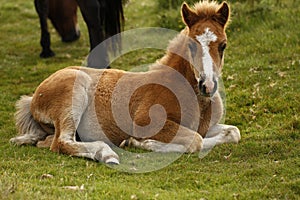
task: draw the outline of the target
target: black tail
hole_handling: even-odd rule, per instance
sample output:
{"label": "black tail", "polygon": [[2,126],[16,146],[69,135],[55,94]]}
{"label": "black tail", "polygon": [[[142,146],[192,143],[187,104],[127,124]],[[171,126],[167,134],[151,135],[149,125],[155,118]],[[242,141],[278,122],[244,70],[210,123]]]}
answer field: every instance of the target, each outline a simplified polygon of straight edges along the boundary
{"label": "black tail", "polygon": [[[119,33],[123,30],[124,26],[124,21],[123,7],[122,0],[104,0],[100,1],[100,10],[102,23],[104,26],[105,37],[108,38],[115,35]],[[121,48],[121,37],[119,36],[115,36],[111,41],[111,49],[115,52],[119,49]]]}

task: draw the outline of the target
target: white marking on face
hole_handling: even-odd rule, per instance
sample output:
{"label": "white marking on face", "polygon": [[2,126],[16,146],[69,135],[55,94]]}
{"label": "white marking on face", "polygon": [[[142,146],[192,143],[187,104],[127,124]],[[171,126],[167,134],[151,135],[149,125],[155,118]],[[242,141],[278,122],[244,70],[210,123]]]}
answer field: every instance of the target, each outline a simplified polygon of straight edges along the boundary
{"label": "white marking on face", "polygon": [[203,54],[203,58],[202,60],[203,64],[203,68],[206,79],[205,81],[208,87],[213,87],[213,61],[211,56],[210,55],[209,50],[209,46],[210,42],[214,42],[217,40],[217,36],[211,31],[210,32],[209,28],[206,28],[204,33],[201,35],[196,36],[196,38],[200,43],[202,47]]}

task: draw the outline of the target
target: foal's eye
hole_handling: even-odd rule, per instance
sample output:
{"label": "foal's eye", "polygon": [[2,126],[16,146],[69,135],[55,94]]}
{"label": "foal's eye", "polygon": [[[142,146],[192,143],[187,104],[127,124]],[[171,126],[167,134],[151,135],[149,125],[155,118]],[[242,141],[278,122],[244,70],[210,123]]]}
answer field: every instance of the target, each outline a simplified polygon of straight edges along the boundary
{"label": "foal's eye", "polygon": [[222,52],[225,50],[227,44],[225,43],[221,43],[219,46],[219,51]]}
{"label": "foal's eye", "polygon": [[222,52],[226,49],[226,43],[223,43],[219,45],[219,51]]}
{"label": "foal's eye", "polygon": [[221,43],[218,48],[219,52],[221,57],[223,57],[223,54],[227,44],[225,43]]}

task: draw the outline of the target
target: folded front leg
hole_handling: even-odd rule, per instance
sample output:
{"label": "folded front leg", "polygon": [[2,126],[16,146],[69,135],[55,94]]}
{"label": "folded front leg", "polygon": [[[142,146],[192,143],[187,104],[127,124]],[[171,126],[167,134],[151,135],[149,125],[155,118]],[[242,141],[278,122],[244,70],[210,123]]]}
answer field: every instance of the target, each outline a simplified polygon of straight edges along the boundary
{"label": "folded front leg", "polygon": [[192,130],[171,121],[166,121],[168,129],[163,129],[157,134],[152,137],[145,139],[141,139],[131,138],[127,140],[122,142],[120,146],[131,146],[139,148],[156,152],[181,152],[179,153],[191,152],[191,153],[199,151],[202,147],[202,138],[200,134]]}
{"label": "folded front leg", "polygon": [[203,140],[203,145],[202,150],[207,150],[212,149],[215,145],[219,145],[225,143],[238,143],[241,138],[240,132],[238,128],[236,126],[220,124],[216,124],[209,129],[204,139]]}

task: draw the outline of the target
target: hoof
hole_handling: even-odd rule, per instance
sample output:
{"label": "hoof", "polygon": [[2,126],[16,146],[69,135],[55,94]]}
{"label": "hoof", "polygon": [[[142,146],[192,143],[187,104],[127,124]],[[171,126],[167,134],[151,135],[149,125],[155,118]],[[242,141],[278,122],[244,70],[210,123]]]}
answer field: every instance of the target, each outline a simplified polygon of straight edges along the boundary
{"label": "hoof", "polygon": [[131,137],[129,139],[123,140],[119,146],[120,148],[129,147],[139,146],[140,143],[135,138]]}
{"label": "hoof", "polygon": [[109,158],[106,160],[105,161],[106,164],[111,165],[119,165],[120,164],[118,159],[113,157]]}
{"label": "hoof", "polygon": [[47,50],[49,51],[42,51],[40,54],[40,58],[49,58],[55,56],[55,53],[51,50]]}
{"label": "hoof", "polygon": [[13,139],[12,137],[9,141],[10,144],[17,145],[17,141],[15,137]]}
{"label": "hoof", "polygon": [[19,146],[24,145],[36,145],[36,141],[29,137],[27,137],[23,135],[24,136],[18,136],[10,139],[9,141],[11,144]]}
{"label": "hoof", "polygon": [[230,126],[226,132],[225,133],[225,137],[227,137],[229,141],[229,142],[234,143],[238,143],[241,139],[241,137],[240,132],[238,128],[234,126]]}
{"label": "hoof", "polygon": [[129,139],[123,140],[119,146],[120,148],[129,147],[131,143],[130,141],[130,137]]}
{"label": "hoof", "polygon": [[109,164],[114,165],[112,164],[118,165],[119,163],[119,159],[117,154],[109,154],[103,155],[103,151],[102,150],[98,150],[100,151],[97,151],[94,157],[94,160],[102,162],[106,164]]}

